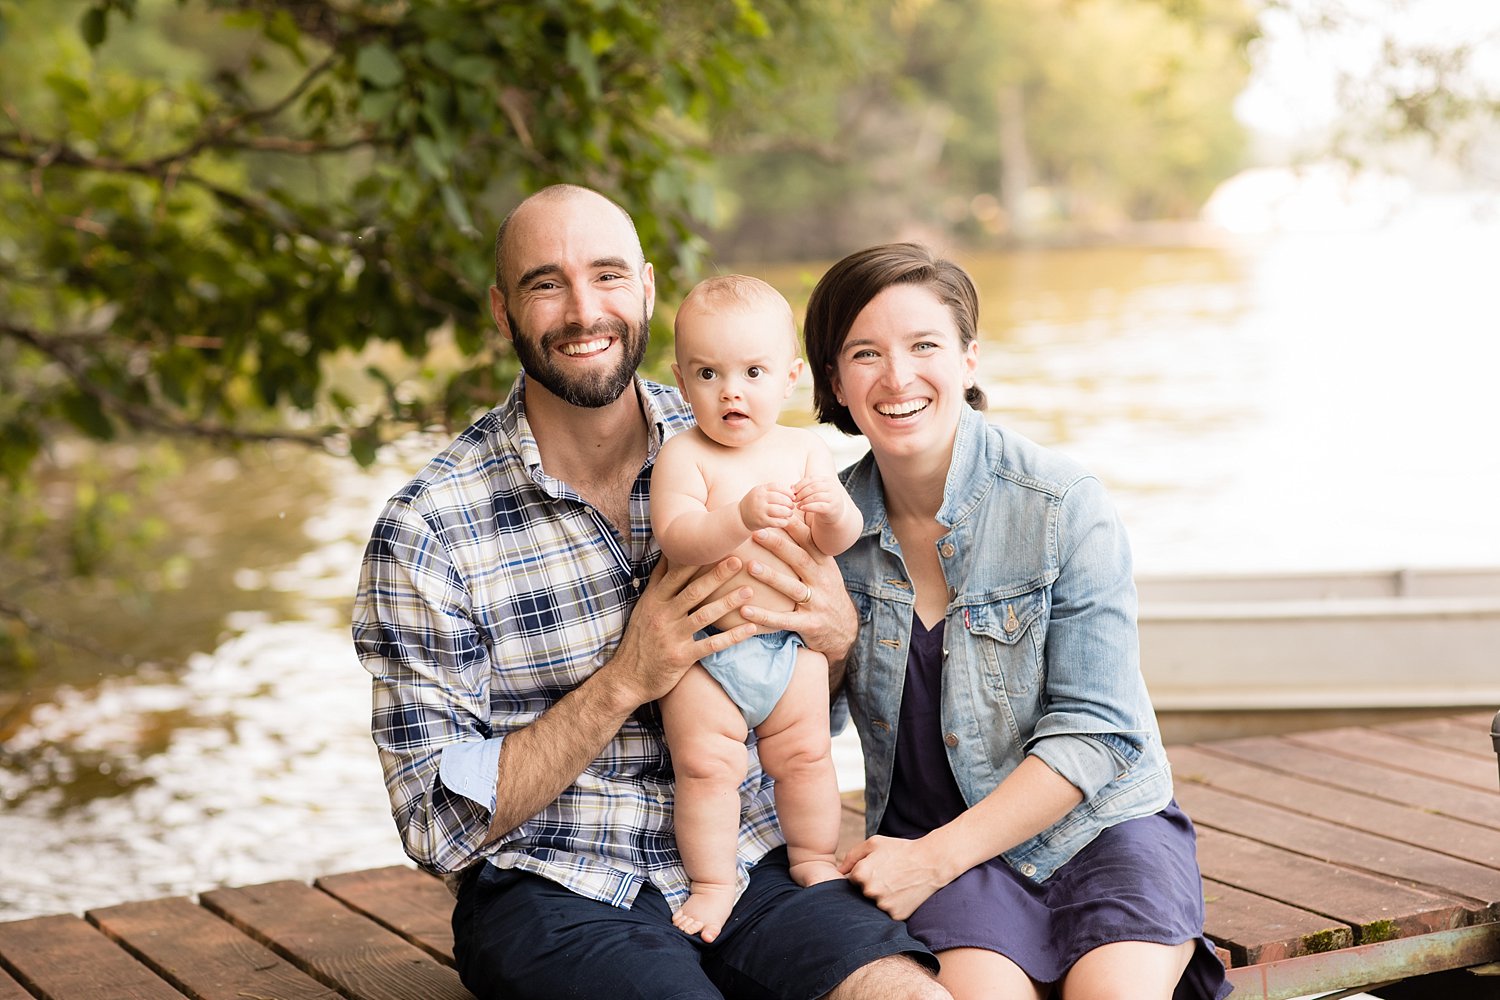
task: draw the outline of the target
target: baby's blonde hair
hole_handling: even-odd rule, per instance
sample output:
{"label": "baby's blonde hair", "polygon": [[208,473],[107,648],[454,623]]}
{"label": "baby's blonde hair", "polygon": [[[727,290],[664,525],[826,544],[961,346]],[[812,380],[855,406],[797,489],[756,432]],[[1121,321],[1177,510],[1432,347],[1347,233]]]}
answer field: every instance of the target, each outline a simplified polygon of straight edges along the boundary
{"label": "baby's blonde hair", "polygon": [[677,318],[692,311],[748,311],[762,308],[780,313],[784,316],[786,329],[789,335],[793,357],[799,356],[799,347],[794,315],[790,305],[782,294],[767,282],[749,275],[737,274],[726,274],[706,278],[691,289],[677,311]]}

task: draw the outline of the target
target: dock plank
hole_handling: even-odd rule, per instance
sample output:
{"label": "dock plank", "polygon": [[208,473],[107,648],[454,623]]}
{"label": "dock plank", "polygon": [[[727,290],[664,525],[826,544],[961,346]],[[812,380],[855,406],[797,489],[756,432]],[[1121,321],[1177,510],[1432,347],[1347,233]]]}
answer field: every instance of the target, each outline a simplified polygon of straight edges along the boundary
{"label": "dock plank", "polygon": [[1247,737],[1199,745],[1214,753],[1232,757],[1387,801],[1403,804],[1500,830],[1500,795],[1409,772],[1354,759],[1276,737]]}
{"label": "dock plank", "polygon": [[1229,792],[1248,803],[1261,802],[1358,830],[1377,830],[1382,836],[1500,870],[1500,831],[1410,806],[1397,804],[1323,784],[1189,746],[1173,746],[1168,751],[1178,789],[1189,782],[1203,784]]}
{"label": "dock plank", "polygon": [[316,981],[260,943],[185,898],[173,897],[88,911],[85,917],[144,961],[164,979],[195,1000],[243,1000],[247,997],[274,997],[278,1000],[342,1000],[336,991]]}
{"label": "dock plank", "polygon": [[315,887],[329,894],[450,966],[454,963],[451,917],[455,899],[440,879],[414,868],[397,865],[383,868],[324,876],[314,881]]}
{"label": "dock plank", "polygon": [[182,1000],[180,994],[86,920],[66,913],[0,924],[0,957],[28,992],[20,994],[28,998],[33,994],[52,1000],[97,1000],[108,996],[136,1000]]}
{"label": "dock plank", "polygon": [[282,881],[253,886],[213,890],[200,895],[200,904],[267,946],[319,981],[356,1000],[408,1000],[414,996],[430,1000],[472,1000],[471,994],[461,986],[456,972],[410,942],[346,906],[328,894],[298,882]]}
{"label": "dock plank", "polygon": [[33,1000],[33,995],[2,970],[0,970],[0,1000]]}
{"label": "dock plank", "polygon": [[1468,922],[1468,911],[1461,901],[1406,887],[1385,879],[1348,870],[1208,827],[1198,830],[1199,862],[1204,877],[1336,919],[1351,926],[1354,945],[1454,928]]}
{"label": "dock plank", "polygon": [[1219,947],[1229,952],[1231,967],[1260,964],[1350,946],[1353,942],[1353,930],[1345,923],[1210,879],[1204,879],[1205,915],[1205,934]]}
{"label": "dock plank", "polygon": [[1457,751],[1429,746],[1391,734],[1359,727],[1344,727],[1338,729],[1292,734],[1287,738],[1293,742],[1471,787],[1493,794],[1500,803],[1500,788],[1498,784],[1495,758],[1485,759]]}
{"label": "dock plank", "polygon": [[1487,732],[1493,716],[1483,719],[1464,717],[1441,717],[1382,724],[1372,727],[1379,731],[1477,756],[1493,766],[1497,759]]}
{"label": "dock plank", "polygon": [[1466,922],[1496,918],[1492,903],[1500,898],[1500,871],[1358,830],[1270,806],[1248,805],[1236,797],[1203,784],[1185,783],[1177,788],[1177,800],[1198,826],[1205,826],[1346,868],[1377,874],[1428,892],[1465,901]]}

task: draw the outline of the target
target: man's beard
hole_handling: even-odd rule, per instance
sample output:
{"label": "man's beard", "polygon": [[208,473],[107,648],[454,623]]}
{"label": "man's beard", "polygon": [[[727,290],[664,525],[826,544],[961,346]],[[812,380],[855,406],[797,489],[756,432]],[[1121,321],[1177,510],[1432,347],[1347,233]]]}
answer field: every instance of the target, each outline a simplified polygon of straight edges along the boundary
{"label": "man's beard", "polygon": [[[649,317],[644,308],[640,324],[632,331],[624,321],[617,318],[603,318],[585,332],[576,326],[558,327],[544,333],[537,344],[527,337],[508,310],[506,316],[517,357],[526,376],[569,404],[585,408],[600,408],[613,403],[632,382],[636,371],[643,358],[649,338]],[[568,377],[553,360],[552,350],[559,342],[592,338],[610,336],[617,338],[622,349],[620,358],[613,370],[583,377]]]}

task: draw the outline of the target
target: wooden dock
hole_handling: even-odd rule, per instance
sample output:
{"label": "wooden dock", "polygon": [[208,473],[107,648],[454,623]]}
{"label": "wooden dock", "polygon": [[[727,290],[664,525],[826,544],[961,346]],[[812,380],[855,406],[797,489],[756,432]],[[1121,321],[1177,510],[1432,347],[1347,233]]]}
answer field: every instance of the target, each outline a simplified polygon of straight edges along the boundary
{"label": "wooden dock", "polygon": [[[1211,742],[1171,747],[1179,801],[1198,826],[1209,934],[1226,959],[1237,998],[1274,1000],[1500,963],[1500,789],[1486,712],[1423,721]],[[0,924],[0,1000],[92,1000],[107,997],[213,1000],[461,1000],[468,997],[452,967],[451,898],[440,880],[400,866],[324,877],[310,884],[288,881],[205,892],[197,899],[167,898]],[[846,842],[859,836],[863,822],[857,801],[846,803]]]}

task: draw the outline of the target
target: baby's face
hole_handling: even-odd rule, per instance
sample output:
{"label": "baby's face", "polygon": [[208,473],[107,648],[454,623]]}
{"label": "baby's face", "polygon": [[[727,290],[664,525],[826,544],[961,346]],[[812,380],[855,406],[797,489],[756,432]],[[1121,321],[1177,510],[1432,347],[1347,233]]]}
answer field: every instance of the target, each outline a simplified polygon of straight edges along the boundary
{"label": "baby's face", "polygon": [[677,317],[674,374],[702,430],[710,439],[727,447],[740,447],[759,439],[776,424],[782,404],[792,391],[803,366],[796,354],[795,333],[787,327],[786,317],[771,309],[737,309],[722,311],[693,310]]}

